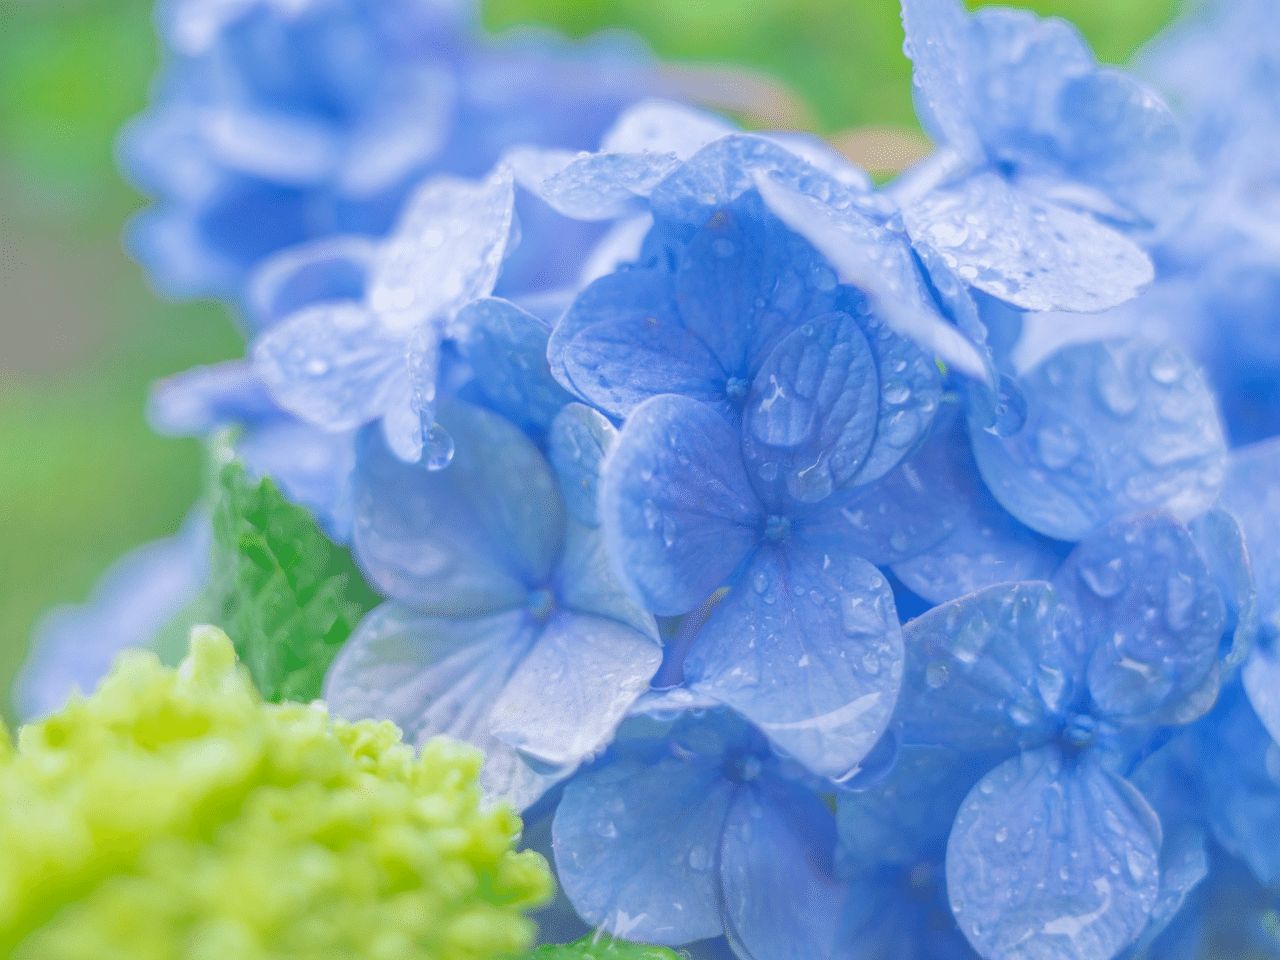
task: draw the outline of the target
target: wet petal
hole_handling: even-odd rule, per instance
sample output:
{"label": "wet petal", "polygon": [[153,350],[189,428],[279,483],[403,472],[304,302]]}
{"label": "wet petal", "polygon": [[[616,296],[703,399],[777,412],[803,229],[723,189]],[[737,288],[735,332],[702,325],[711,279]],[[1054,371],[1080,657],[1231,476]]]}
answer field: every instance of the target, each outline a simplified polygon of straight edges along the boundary
{"label": "wet petal", "polygon": [[953,912],[961,929],[981,955],[1009,960],[1108,960],[1136,938],[1147,923],[1159,893],[1158,855],[1161,842],[1159,821],[1137,791],[1087,758],[1077,763],[1064,760],[1051,746],[1013,758],[996,768],[972,790],[958,814],[947,849],[947,884]]}
{"label": "wet petal", "polygon": [[792,784],[770,778],[738,791],[729,809],[720,850],[720,870],[728,941],[741,947],[739,954],[761,960],[832,960],[848,956],[849,945],[841,921],[847,889],[832,873],[832,854],[837,836],[831,814],[818,797]]}
{"label": "wet petal", "polygon": [[743,470],[736,430],[710,406],[682,397],[667,395],[648,400],[629,417],[606,464],[601,485],[600,514],[609,550],[628,590],[653,612],[669,616],[691,610],[720,586],[757,541],[762,520],[758,500]]}
{"label": "wet petal", "polygon": [[1252,561],[1245,542],[1243,530],[1233,514],[1215,506],[1189,523],[1189,528],[1206,561],[1225,604],[1226,616],[1225,631],[1219,654],[1223,671],[1229,671],[1241,665],[1249,654],[1259,629],[1257,594]]}
{"label": "wet petal", "polygon": [[645,212],[646,200],[660,181],[682,164],[674,153],[647,152],[643,153],[599,153],[577,158],[543,182],[536,194],[558,212],[570,218],[589,221],[614,219]]}
{"label": "wet petal", "polygon": [[381,605],[365,617],[330,666],[325,683],[325,698],[334,714],[352,721],[369,718],[393,720],[404,733],[406,741],[419,747],[433,736],[444,735],[468,742],[487,753],[480,784],[488,797],[509,799],[518,809],[529,805],[559,778],[530,770],[513,750],[491,735],[488,716],[491,707],[536,639],[540,628],[521,610],[474,618],[431,617],[394,602]]}
{"label": "wet petal", "polygon": [[597,411],[580,403],[570,403],[559,412],[552,423],[548,440],[548,458],[555,469],[566,506],[575,519],[589,526],[596,526],[599,522],[597,504],[600,469],[606,456],[610,453],[617,438],[617,431],[609,420]]}
{"label": "wet petal", "polygon": [[723,933],[716,857],[725,821],[736,787],[722,776],[720,757],[686,760],[669,755],[651,763],[626,760],[607,762],[585,771],[567,785],[555,817],[552,835],[558,878],[581,918],[627,940],[677,945]]}
{"label": "wet petal", "polygon": [[1043,742],[1078,691],[1081,665],[1068,645],[1074,638],[1061,633],[1072,625],[1060,615],[1058,597],[1047,582],[1000,584],[929,610],[906,625],[903,636],[907,654],[902,696],[903,737],[907,742],[942,745],[969,752],[1010,750],[1023,743]]}
{"label": "wet petal", "polygon": [[1280,659],[1272,648],[1256,648],[1251,653],[1242,672],[1243,685],[1254,711],[1275,742],[1280,743]]}
{"label": "wet petal", "polygon": [[1006,509],[1029,527],[1056,539],[1076,541],[1116,516],[1162,507],[1188,519],[1212,505],[1223,480],[1226,447],[1214,397],[1201,374],[1177,348],[1136,339],[1069,346],[1058,351],[1019,379],[1029,407],[1025,428],[1005,439],[979,428],[971,430],[974,454],[988,488]]}
{"label": "wet petal", "polygon": [[1166,834],[1160,850],[1160,884],[1159,893],[1147,925],[1133,947],[1135,954],[1147,947],[1168,925],[1182,907],[1186,899],[1207,876],[1209,869],[1207,839],[1204,830],[1197,826],[1185,825]]}
{"label": "wet petal", "polygon": [[1120,234],[1089,217],[1023,193],[993,173],[971,176],[956,187],[933,190],[903,211],[904,220],[914,241],[932,245],[945,262],[969,284],[995,297],[1027,310],[1100,311],[1131,299],[1154,278],[1153,266],[1144,252]]}
{"label": "wet petal", "polygon": [[246,308],[256,329],[264,329],[305,307],[323,303],[363,300],[367,280],[378,249],[376,242],[367,237],[337,235],[287,248],[265,259],[251,275],[246,296]]}
{"label": "wet petal", "polygon": [[354,548],[365,575],[385,594],[440,615],[476,614],[524,605],[527,591],[547,584],[562,550],[565,518],[554,477],[545,460],[525,435],[495,414],[457,402],[441,407],[439,421],[453,438],[456,451],[450,466],[438,472],[403,463],[392,457],[374,433],[361,436],[355,494]]}
{"label": "wet petal", "polygon": [[916,106],[922,124],[936,142],[950,147],[972,162],[983,159],[985,154],[969,114],[973,106],[970,90],[974,47],[968,16],[957,0],[902,0],[902,17],[905,33],[904,52],[912,61]]}
{"label": "wet petal", "polygon": [[349,430],[378,418],[389,408],[406,365],[406,344],[404,334],[388,329],[375,314],[358,304],[340,303],[307,307],[257,338],[252,349],[254,373],[266,383],[276,401],[287,410],[312,423],[330,430]]}
{"label": "wet petal", "polygon": [[637,270],[608,275],[590,285],[575,301],[551,335],[548,352],[552,370],[561,382],[607,413],[620,418],[629,416],[637,405],[651,397],[669,392],[707,400],[722,399],[725,375],[711,353],[696,335],[685,328],[672,295],[670,275],[660,271]]}
{"label": "wet petal", "polygon": [[1231,451],[1226,483],[1222,490],[1221,503],[1239,520],[1247,542],[1256,582],[1260,620],[1273,632],[1280,632],[1280,437],[1251,445]]}
{"label": "wet petal", "polygon": [[705,145],[737,131],[733,126],[718,116],[686,105],[650,97],[625,109],[601,140],[600,150],[604,153],[671,153],[686,161]]}
{"label": "wet petal", "polygon": [[572,399],[551,375],[547,360],[548,327],[542,321],[508,301],[496,298],[484,298],[467,305],[457,315],[455,325],[462,350],[493,409],[524,429],[545,430],[562,407]]}
{"label": "wet petal", "polygon": [[165,436],[204,436],[217,427],[230,423],[253,424],[282,415],[263,382],[245,361],[230,361],[208,366],[198,366],[158,381],[152,386],[147,403],[147,420],[152,429]]}
{"label": "wet petal", "polygon": [[1064,602],[1077,609],[1089,661],[1086,676],[1095,709],[1105,715],[1134,718],[1160,711],[1166,722],[1188,723],[1212,706],[1217,688],[1218,650],[1225,620],[1225,605],[1204,558],[1186,527],[1167,513],[1152,513],[1115,521],[1082,541],[1064,562],[1053,582]]}
{"label": "wet petal", "polygon": [[603,532],[599,527],[587,527],[571,519],[567,525],[564,552],[556,573],[554,587],[561,604],[567,609],[614,620],[642,634],[656,644],[660,643],[658,631],[653,615],[644,610],[618,583],[610,562]]}
{"label": "wet petal", "polygon": [[552,616],[523,660],[511,675],[491,711],[489,723],[492,734],[538,764],[569,770],[606,747],[633,702],[646,690],[663,657],[657,641],[613,620],[567,610]]}
{"label": "wet petal", "polygon": [[775,745],[817,774],[839,780],[857,775],[862,761],[885,731],[897,700],[902,673],[903,644],[891,591],[883,576],[866,561],[846,553],[814,551],[796,539],[779,548],[761,547],[724,601],[714,610],[691,648],[684,665],[686,683],[694,690],[711,696],[749,718]]}

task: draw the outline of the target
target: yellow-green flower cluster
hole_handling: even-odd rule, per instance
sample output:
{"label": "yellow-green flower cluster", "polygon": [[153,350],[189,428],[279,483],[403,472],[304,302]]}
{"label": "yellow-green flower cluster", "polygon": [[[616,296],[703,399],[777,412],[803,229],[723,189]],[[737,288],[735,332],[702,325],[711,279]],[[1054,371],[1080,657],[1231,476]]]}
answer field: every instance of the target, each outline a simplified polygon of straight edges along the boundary
{"label": "yellow-green flower cluster", "polygon": [[74,700],[63,712],[21,729],[16,751],[5,730],[0,733],[0,955],[28,960],[271,960],[483,960],[520,954],[531,942],[535,926],[519,912],[548,898],[553,882],[539,855],[512,851],[522,823],[507,807],[482,808],[476,779],[483,759],[473,748],[443,740],[430,741],[417,757],[391,723],[335,721],[319,706],[264,704],[224,634],[212,628],[196,628],[188,657],[177,671],[163,668],[150,652],[127,653],[92,698]]}

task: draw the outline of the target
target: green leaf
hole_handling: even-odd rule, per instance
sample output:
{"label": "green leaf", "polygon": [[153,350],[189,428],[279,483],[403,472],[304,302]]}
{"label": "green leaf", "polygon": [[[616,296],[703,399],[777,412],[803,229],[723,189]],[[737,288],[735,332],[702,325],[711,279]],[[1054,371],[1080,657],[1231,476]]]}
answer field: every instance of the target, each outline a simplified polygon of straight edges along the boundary
{"label": "green leaf", "polygon": [[524,960],[680,960],[680,956],[666,947],[633,943],[614,939],[603,933],[593,933],[571,943],[562,945],[544,945],[536,948],[525,956]]}
{"label": "green leaf", "polygon": [[214,546],[210,584],[203,606],[211,619],[231,636],[237,652],[266,701],[309,701],[320,696],[324,675],[331,661],[359,621],[380,600],[363,581],[348,552],[329,541],[307,510],[286,501],[269,477],[253,484],[239,464],[231,463],[220,472],[218,502],[213,514]]}

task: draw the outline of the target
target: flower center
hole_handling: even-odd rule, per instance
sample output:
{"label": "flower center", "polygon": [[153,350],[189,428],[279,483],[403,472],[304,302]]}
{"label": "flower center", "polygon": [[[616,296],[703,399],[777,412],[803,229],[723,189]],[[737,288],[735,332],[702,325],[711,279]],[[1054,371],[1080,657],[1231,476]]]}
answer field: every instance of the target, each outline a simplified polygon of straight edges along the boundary
{"label": "flower center", "polygon": [[760,759],[752,753],[740,753],[726,758],[723,766],[724,776],[732,782],[741,784],[753,782],[760,776],[762,768]]}
{"label": "flower center", "polygon": [[785,540],[791,533],[791,523],[788,517],[776,515],[771,515],[766,519],[765,530],[765,536],[769,541],[778,542]]}
{"label": "flower center", "polygon": [[738,377],[731,377],[726,381],[725,392],[727,397],[731,400],[737,402],[741,402],[747,396],[749,385],[746,380]]}
{"label": "flower center", "polygon": [[1071,747],[1078,749],[1085,749],[1093,744],[1097,733],[1095,720],[1091,715],[1075,713],[1069,717],[1063,729],[1062,734],[1065,743]]}
{"label": "flower center", "polygon": [[549,589],[538,589],[530,592],[527,599],[527,609],[537,622],[545,622],[551,615],[555,608],[555,598]]}

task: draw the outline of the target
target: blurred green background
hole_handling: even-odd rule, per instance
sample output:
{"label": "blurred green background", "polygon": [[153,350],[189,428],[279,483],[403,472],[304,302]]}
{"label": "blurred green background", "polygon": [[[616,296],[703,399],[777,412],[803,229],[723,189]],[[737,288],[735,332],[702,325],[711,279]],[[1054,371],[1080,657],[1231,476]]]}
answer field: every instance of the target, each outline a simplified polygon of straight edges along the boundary
{"label": "blurred green background", "polygon": [[[111,153],[115,129],[142,108],[158,56],[147,0],[0,0],[0,344],[0,690],[7,691],[39,613],[55,603],[83,601],[105,565],[133,545],[175,531],[197,492],[201,467],[196,442],[163,440],[150,434],[141,415],[148,384],[161,375],[238,355],[241,341],[223,311],[214,304],[175,305],[158,300],[119,246],[119,232],[127,215],[143,203],[117,177]],[[608,27],[634,28],[664,59],[689,62],[715,61],[764,70],[789,84],[808,102],[816,126],[825,134],[871,123],[915,130],[897,0],[486,0],[483,22],[492,31],[538,22],[580,37]],[[1180,0],[1042,0],[1025,5],[1075,20],[1106,62],[1121,62],[1175,14]]]}

